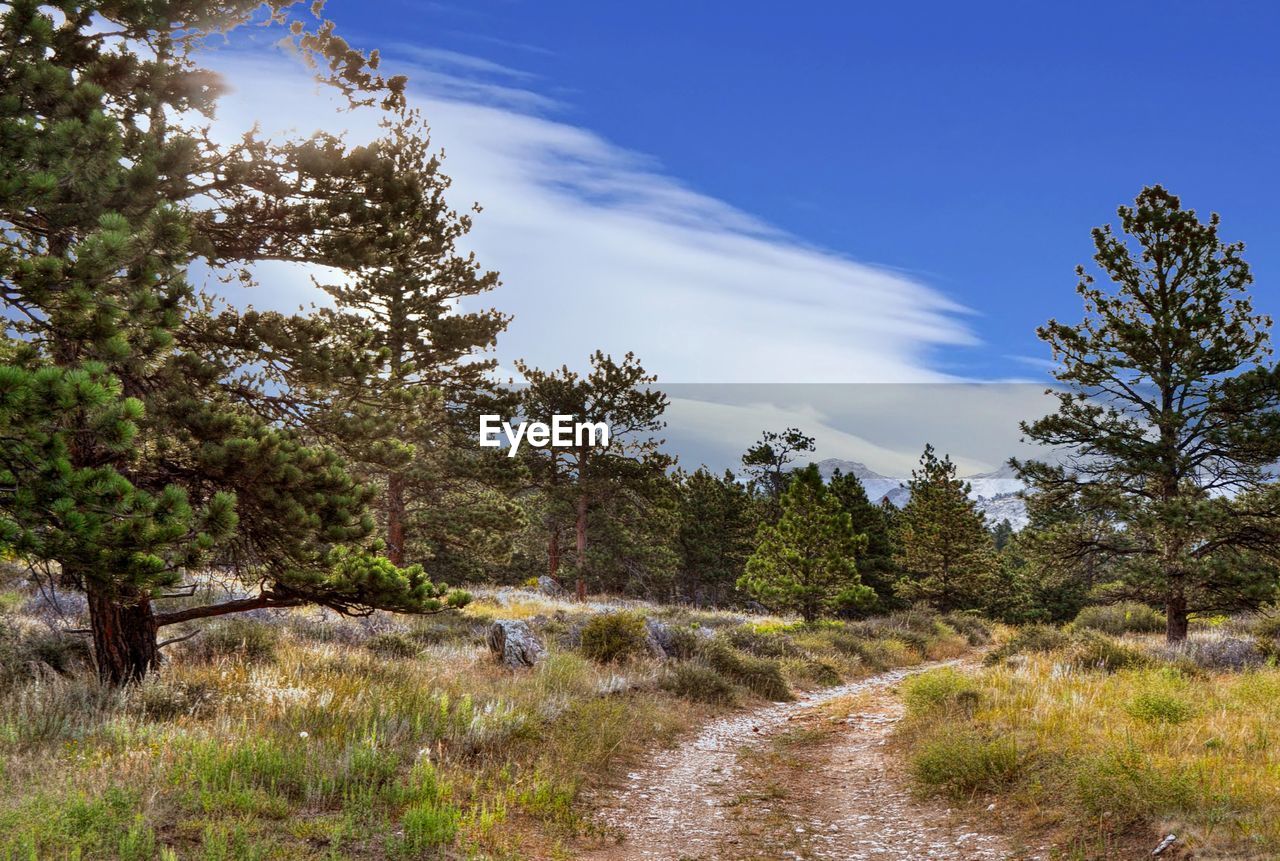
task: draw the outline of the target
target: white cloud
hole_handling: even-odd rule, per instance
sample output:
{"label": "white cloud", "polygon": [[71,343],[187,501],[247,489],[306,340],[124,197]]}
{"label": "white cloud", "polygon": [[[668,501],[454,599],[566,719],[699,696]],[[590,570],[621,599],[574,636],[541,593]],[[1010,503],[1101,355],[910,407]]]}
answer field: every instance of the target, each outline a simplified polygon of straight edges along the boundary
{"label": "white cloud", "polygon": [[[922,382],[948,379],[930,367],[930,352],[942,346],[974,343],[960,307],[931,288],[899,272],[862,264],[807,244],[726,203],[694,191],[646,158],[610,143],[593,132],[538,113],[554,108],[553,100],[510,83],[527,81],[522,73],[465,55],[419,48],[418,68],[410,70],[411,96],[433,125],[433,142],[447,151],[446,169],[454,179],[452,202],[461,209],[478,200],[485,206],[469,242],[486,266],[501,270],[504,285],[488,299],[515,317],[497,352],[503,361],[522,356],[539,366],[581,366],[594,348],[617,354],[632,350],[666,382]],[[235,90],[221,103],[219,128],[229,136],[260,120],[265,131],[349,128],[352,140],[366,139],[375,132],[371,115],[358,113],[334,114],[334,101],[318,89],[294,60],[285,56],[226,52],[211,58]],[[254,302],[263,307],[291,307],[315,297],[307,279],[273,272]],[[505,82],[485,81],[484,72]]]}

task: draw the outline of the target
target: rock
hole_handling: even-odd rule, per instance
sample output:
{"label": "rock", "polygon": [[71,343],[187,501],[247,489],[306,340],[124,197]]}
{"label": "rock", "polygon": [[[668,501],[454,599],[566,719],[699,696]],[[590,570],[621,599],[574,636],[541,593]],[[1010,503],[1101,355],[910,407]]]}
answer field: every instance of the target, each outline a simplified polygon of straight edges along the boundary
{"label": "rock", "polygon": [[645,621],[646,635],[646,644],[653,656],[662,659],[674,656],[676,648],[672,628],[664,622],[646,617]]}
{"label": "rock", "polygon": [[512,668],[521,668],[532,667],[545,653],[545,648],[526,622],[519,620],[495,620],[489,628],[485,639],[491,653],[505,666]]}
{"label": "rock", "polygon": [[549,597],[563,597],[566,593],[566,589],[554,579],[547,575],[542,575],[537,578],[537,589],[540,593]]}
{"label": "rock", "polygon": [[1156,856],[1161,854],[1176,842],[1177,838],[1175,834],[1168,834],[1156,847],[1152,852],[1151,855]]}

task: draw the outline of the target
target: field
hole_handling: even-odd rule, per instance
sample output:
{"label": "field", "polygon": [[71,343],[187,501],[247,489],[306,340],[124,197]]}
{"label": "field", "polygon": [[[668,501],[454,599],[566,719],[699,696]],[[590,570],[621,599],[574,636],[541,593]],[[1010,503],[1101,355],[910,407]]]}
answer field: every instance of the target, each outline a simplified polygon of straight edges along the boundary
{"label": "field", "polygon": [[1113,636],[1030,628],[989,657],[989,667],[970,677],[943,670],[920,676],[904,687],[909,716],[897,735],[906,763],[920,789],[981,809],[994,802],[1005,813],[1009,827],[1051,835],[1066,858],[1129,858],[1149,854],[1167,834],[1178,838],[1168,857],[1263,859],[1280,858],[1280,757],[1274,740],[1280,712],[1280,671],[1260,643],[1231,630],[1201,630],[1182,649],[1170,650],[1154,635]]}
{"label": "field", "polygon": [[[118,693],[98,686],[86,665],[85,638],[59,634],[40,599],[13,585],[0,595],[2,798],[0,805],[0,858],[238,859],[401,858],[570,858],[582,847],[613,839],[593,823],[590,797],[640,756],[719,714],[887,668],[961,654],[982,631],[970,618],[953,619],[954,628],[923,612],[855,623],[802,624],[792,620],[619,602],[565,603],[522,590],[487,590],[462,613],[411,619],[381,615],[353,620],[316,610],[271,611],[207,624],[198,635],[165,648],[169,659],[156,677]],[[493,618],[527,619],[549,648],[533,670],[501,668],[483,644],[484,631]],[[667,631],[671,655],[659,659],[645,640],[646,617]]]}

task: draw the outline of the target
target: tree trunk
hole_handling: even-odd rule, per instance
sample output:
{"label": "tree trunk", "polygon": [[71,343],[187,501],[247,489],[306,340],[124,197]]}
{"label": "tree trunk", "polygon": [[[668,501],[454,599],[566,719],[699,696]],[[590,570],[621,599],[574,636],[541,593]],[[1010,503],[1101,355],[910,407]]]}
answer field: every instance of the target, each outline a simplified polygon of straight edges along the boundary
{"label": "tree trunk", "polygon": [[1180,587],[1170,592],[1166,600],[1166,636],[1167,642],[1173,644],[1186,641],[1188,633],[1188,613],[1186,596]]}
{"label": "tree trunk", "polygon": [[405,489],[403,475],[393,473],[388,480],[386,495],[387,519],[387,558],[398,567],[404,565],[405,523]]}
{"label": "tree trunk", "polygon": [[548,545],[548,575],[552,581],[559,584],[560,582],[558,575],[561,559],[560,540],[560,532],[558,524],[553,524],[549,532]]}
{"label": "tree trunk", "polygon": [[578,497],[576,524],[576,592],[578,600],[585,600],[586,595],[585,574],[585,555],[587,544],[587,518],[588,502],[586,494],[582,494]]}
{"label": "tree trunk", "polygon": [[142,680],[160,661],[157,639],[157,625],[149,597],[137,591],[112,594],[88,582],[86,586],[91,629],[94,643],[95,662],[100,679],[106,684],[117,686]]}

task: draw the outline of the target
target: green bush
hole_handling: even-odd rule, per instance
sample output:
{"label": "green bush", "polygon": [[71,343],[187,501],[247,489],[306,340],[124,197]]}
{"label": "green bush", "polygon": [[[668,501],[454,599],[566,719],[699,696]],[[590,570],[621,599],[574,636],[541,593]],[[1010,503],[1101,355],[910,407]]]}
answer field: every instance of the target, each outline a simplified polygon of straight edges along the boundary
{"label": "green bush", "polygon": [[279,629],[271,624],[244,618],[232,618],[212,625],[205,629],[195,638],[185,642],[187,654],[208,659],[223,657],[236,656],[249,661],[261,661],[273,658],[280,639]]}
{"label": "green bush", "polygon": [[366,648],[378,655],[390,658],[407,658],[417,656],[421,650],[419,643],[410,636],[403,633],[391,631],[377,634],[365,642]]}
{"label": "green bush", "polygon": [[911,715],[916,716],[939,710],[959,709],[972,714],[979,700],[979,689],[972,678],[951,668],[942,668],[912,676],[905,681],[903,688],[903,698]]}
{"label": "green bush", "polygon": [[941,621],[957,632],[965,637],[971,646],[979,646],[988,644],[991,639],[991,631],[987,622],[974,613],[963,611],[955,611],[942,616]]}
{"label": "green bush", "polygon": [[721,639],[715,639],[703,644],[702,657],[712,669],[760,696],[773,701],[788,701],[794,698],[782,674],[780,665],[777,661],[743,654]]}
{"label": "green bush", "polygon": [[1276,644],[1280,644],[1280,613],[1273,607],[1267,614],[1257,616],[1250,626],[1251,633],[1258,638]]}
{"label": "green bush", "polygon": [[1168,816],[1170,811],[1196,808],[1199,795],[1195,778],[1184,769],[1170,769],[1143,760],[1139,751],[1130,747],[1127,751],[1107,753],[1087,759],[1076,769],[1074,793],[1077,802],[1091,818],[1106,816],[1114,827],[1123,827],[1155,817]]}
{"label": "green bush", "polygon": [[828,661],[816,658],[807,657],[795,659],[788,659],[782,664],[792,678],[797,678],[812,682],[823,687],[832,687],[840,684],[843,680],[839,670],[835,665]]}
{"label": "green bush", "polygon": [[89,637],[69,635],[42,627],[26,627],[0,619],[0,687],[31,676],[41,664],[60,674],[68,674],[92,664],[92,653]]}
{"label": "green bush", "polygon": [[744,625],[725,632],[726,641],[735,649],[758,657],[775,658],[794,657],[803,653],[786,634],[774,631],[761,631],[749,625]]}
{"label": "green bush", "polygon": [[1181,696],[1169,690],[1150,689],[1135,694],[1125,705],[1125,709],[1134,719],[1147,723],[1181,724],[1190,719],[1194,713],[1194,707]]}
{"label": "green bush", "polygon": [[609,663],[649,653],[646,638],[647,633],[644,618],[640,614],[626,611],[599,614],[587,621],[581,632],[579,647],[583,655],[599,663]]}
{"label": "green bush", "polygon": [[679,697],[692,701],[720,705],[730,705],[736,703],[738,698],[737,692],[733,684],[717,671],[702,663],[689,661],[674,665],[661,682],[661,687]]}
{"label": "green bush", "polygon": [[1024,654],[1052,652],[1066,647],[1073,641],[1069,634],[1054,626],[1038,624],[1024,627],[1004,645],[988,653],[984,660],[985,665],[994,665],[1011,656]]}
{"label": "green bush", "polygon": [[1110,605],[1084,607],[1077,616],[1074,623],[1077,628],[1089,629],[1116,636],[1132,633],[1158,633],[1165,630],[1166,622],[1164,615],[1147,605],[1135,602],[1124,602]]}
{"label": "green bush", "polygon": [[914,779],[927,789],[943,792],[955,798],[962,798],[980,791],[996,791],[1006,786],[1016,778],[1019,770],[1019,759],[1016,747],[1012,740],[1007,738],[985,739],[972,731],[941,735],[926,742],[918,750],[912,760],[911,769]]}
{"label": "green bush", "polygon": [[686,661],[692,658],[697,654],[702,638],[691,629],[683,627],[671,627],[669,634],[669,641],[667,645],[668,656],[679,661]]}
{"label": "green bush", "polygon": [[1069,664],[1072,668],[1085,671],[1094,670],[1113,672],[1129,669],[1139,669],[1147,667],[1153,663],[1150,657],[1140,650],[1100,635],[1091,634],[1077,640],[1069,650]]}

